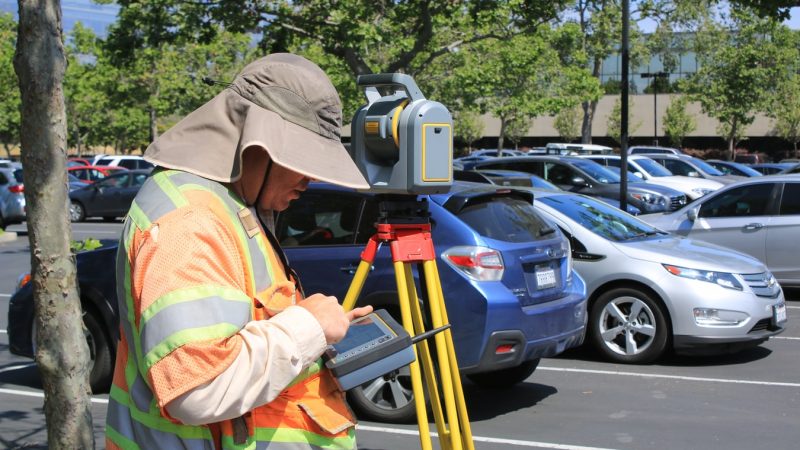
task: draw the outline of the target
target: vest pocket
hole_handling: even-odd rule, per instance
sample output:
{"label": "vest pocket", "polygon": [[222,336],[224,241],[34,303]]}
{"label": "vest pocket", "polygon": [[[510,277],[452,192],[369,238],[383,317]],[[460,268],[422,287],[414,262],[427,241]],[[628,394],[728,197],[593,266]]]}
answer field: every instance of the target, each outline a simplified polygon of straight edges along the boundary
{"label": "vest pocket", "polygon": [[331,435],[335,435],[340,433],[355,425],[349,410],[343,400],[339,402],[326,401],[322,399],[316,399],[312,401],[304,401],[297,404],[301,410],[315,423],[323,430]]}

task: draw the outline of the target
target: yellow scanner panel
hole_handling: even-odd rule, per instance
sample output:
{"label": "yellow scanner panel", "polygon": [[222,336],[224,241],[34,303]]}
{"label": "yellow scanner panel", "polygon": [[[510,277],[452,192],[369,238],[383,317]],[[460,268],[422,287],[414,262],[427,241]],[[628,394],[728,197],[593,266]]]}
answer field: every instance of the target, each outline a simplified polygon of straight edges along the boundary
{"label": "yellow scanner panel", "polygon": [[374,134],[379,134],[380,127],[380,123],[377,121],[369,121],[365,122],[365,133],[367,134],[376,135]]}

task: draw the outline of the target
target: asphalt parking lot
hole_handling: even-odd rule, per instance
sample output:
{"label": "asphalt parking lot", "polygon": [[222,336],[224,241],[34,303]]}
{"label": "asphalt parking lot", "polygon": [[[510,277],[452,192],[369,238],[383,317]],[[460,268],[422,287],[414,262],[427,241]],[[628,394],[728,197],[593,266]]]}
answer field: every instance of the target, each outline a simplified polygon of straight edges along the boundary
{"label": "asphalt parking lot", "polygon": [[[558,357],[543,360],[537,370],[525,383],[505,390],[486,390],[464,382],[476,448],[629,449],[744,449],[760,448],[794,449],[800,436],[797,416],[800,395],[800,291],[787,292],[789,322],[786,332],[755,348],[734,354],[697,357],[671,356],[652,365],[628,366],[601,362],[585,349],[572,350]],[[46,431],[42,406],[41,386],[35,365],[29,360],[8,353],[7,316],[8,301],[18,275],[29,268],[29,255],[25,235],[14,241],[0,244],[0,410],[0,448],[46,448]],[[359,449],[403,449],[420,448],[415,426],[362,422],[359,426]],[[114,223],[90,222],[73,225],[73,238],[116,238],[121,226]],[[97,448],[103,448],[103,430],[107,395],[97,395],[92,399]]]}

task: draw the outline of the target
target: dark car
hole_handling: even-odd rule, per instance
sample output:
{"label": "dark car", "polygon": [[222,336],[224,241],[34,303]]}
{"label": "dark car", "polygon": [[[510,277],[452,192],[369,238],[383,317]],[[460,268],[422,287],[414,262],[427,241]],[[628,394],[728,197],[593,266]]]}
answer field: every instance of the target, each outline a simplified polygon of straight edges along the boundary
{"label": "dark car", "polygon": [[110,175],[105,178],[83,188],[73,190],[69,193],[70,203],[70,218],[74,223],[83,221],[88,217],[102,216],[105,220],[111,220],[126,214],[129,209],[134,198],[145,181],[150,174],[150,170],[125,170]]}
{"label": "dark car", "polygon": [[[534,211],[531,193],[469,183],[456,183],[450,193],[426,196],[429,205],[438,265],[460,370],[478,385],[507,386],[523,381],[535,370],[540,358],[553,356],[582,343],[586,322],[586,301],[584,281],[573,271],[569,243],[562,233]],[[276,235],[294,269],[301,275],[306,292],[324,292],[343,300],[367,240],[374,234],[379,205],[375,196],[315,182],[276,219]],[[116,245],[78,255],[78,276],[86,323],[94,343],[117,340],[114,256]],[[388,421],[407,421],[415,415],[409,370],[403,370],[349,391],[351,404],[365,418]],[[369,304],[399,316],[396,280],[388,246],[381,246],[358,303]],[[12,352],[31,357],[33,304],[30,285],[13,294],[9,311],[9,336]],[[106,366],[103,358],[104,370],[93,375],[93,389],[106,389],[112,365]],[[100,327],[88,326],[94,318]]]}
{"label": "dark car", "polygon": [[753,164],[749,167],[765,175],[777,174],[796,165],[795,163],[788,163],[783,162],[779,163],[767,163]]}
{"label": "dark car", "polygon": [[726,161],[713,159],[705,161],[710,165],[726,175],[734,175],[746,177],[762,176],[765,173],[760,172],[750,165],[745,164],[733,161]]}
{"label": "dark car", "polygon": [[[584,158],[564,156],[527,156],[525,157],[509,157],[471,163],[469,168],[477,170],[494,169],[515,170],[530,173],[541,177],[563,189],[596,197],[605,197],[620,201],[620,176],[593,161]],[[644,214],[676,210],[686,204],[686,195],[671,188],[644,183],[629,183],[627,202],[640,210]]]}

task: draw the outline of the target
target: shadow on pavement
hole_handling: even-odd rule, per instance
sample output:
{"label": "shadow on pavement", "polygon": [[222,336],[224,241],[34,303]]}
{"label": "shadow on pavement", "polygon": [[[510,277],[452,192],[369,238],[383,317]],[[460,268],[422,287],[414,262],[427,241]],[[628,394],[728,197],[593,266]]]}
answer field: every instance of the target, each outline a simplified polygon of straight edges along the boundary
{"label": "shadow on pavement", "polygon": [[470,421],[483,420],[489,420],[498,416],[502,416],[515,411],[524,409],[534,406],[544,399],[559,392],[552,386],[528,382],[523,382],[508,388],[495,389],[480,387],[472,383],[464,382],[463,387]]}
{"label": "shadow on pavement", "polygon": [[23,386],[40,390],[42,389],[41,378],[36,364],[31,360],[25,360],[7,363],[9,364],[0,365],[0,386],[8,388],[8,385]]}
{"label": "shadow on pavement", "polygon": [[[756,346],[729,353],[679,355],[674,353],[668,354],[649,366],[692,367],[719,366],[743,364],[763,359],[769,356],[773,351],[762,346]],[[561,354],[555,357],[555,359],[570,359],[606,363],[610,363],[605,360],[587,345],[568,350]],[[637,365],[632,365],[628,367],[636,367]]]}

